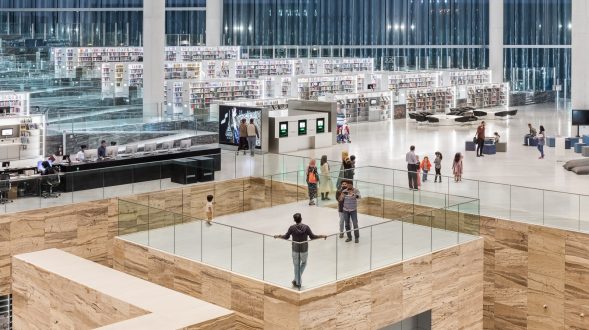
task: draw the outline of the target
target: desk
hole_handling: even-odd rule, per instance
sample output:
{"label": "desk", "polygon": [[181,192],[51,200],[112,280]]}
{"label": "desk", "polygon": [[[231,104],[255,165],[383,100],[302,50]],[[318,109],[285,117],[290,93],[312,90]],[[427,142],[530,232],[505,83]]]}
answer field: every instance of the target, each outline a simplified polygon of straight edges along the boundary
{"label": "desk", "polygon": [[187,150],[177,150],[163,153],[139,154],[134,157],[119,157],[115,159],[108,159],[91,162],[84,162],[58,165],[63,174],[60,190],[68,192],[114,186],[161,179],[171,177],[171,162],[175,159],[186,158],[198,156],[208,156],[214,159],[214,171],[221,171],[221,149],[217,147],[194,147]]}

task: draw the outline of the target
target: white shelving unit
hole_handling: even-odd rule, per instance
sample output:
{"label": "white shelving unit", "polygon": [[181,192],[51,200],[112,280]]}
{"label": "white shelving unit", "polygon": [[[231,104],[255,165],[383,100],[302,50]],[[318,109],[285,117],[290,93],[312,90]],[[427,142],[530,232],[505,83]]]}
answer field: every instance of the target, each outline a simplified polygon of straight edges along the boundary
{"label": "white shelving unit", "polygon": [[466,86],[467,98],[467,105],[476,108],[482,108],[499,107],[508,106],[509,102],[509,83],[502,83],[500,84],[490,84],[472,85]]}
{"label": "white shelving unit", "polygon": [[443,113],[447,112],[456,105],[456,92],[455,87],[443,87],[419,89],[410,89],[405,91],[405,100],[407,112],[423,111],[431,113]]}
{"label": "white shelving unit", "polygon": [[449,70],[444,72],[444,84],[450,86],[476,85],[483,84],[488,84],[492,82],[492,70]]}
{"label": "white shelving unit", "polygon": [[391,72],[386,74],[387,79],[386,83],[388,90],[397,91],[402,89],[423,88],[432,88],[440,86],[441,77],[442,73],[434,71],[432,72]]}
{"label": "white shelving unit", "polygon": [[321,97],[332,94],[349,93],[354,93],[358,92],[358,83],[359,79],[364,79],[357,75],[327,75],[323,76],[299,76],[293,77],[293,81],[291,85],[291,97],[293,97],[305,100],[317,100]]}

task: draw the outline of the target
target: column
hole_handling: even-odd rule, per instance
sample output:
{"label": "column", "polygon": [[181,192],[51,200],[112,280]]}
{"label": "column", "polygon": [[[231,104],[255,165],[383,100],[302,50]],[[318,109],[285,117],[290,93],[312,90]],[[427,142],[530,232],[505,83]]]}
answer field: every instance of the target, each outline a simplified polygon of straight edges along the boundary
{"label": "column", "polygon": [[589,95],[588,91],[589,86],[588,82],[589,72],[589,47],[588,43],[589,39],[589,2],[586,0],[572,0],[572,55],[571,97],[572,109],[577,109],[584,110],[589,109]]}
{"label": "column", "polygon": [[206,46],[219,46],[222,44],[223,8],[223,0],[206,0],[206,30],[205,34],[206,38]]}
{"label": "column", "polygon": [[166,39],[165,32],[165,0],[145,0],[143,7],[143,64],[144,68],[143,77],[143,116],[145,122],[155,119],[162,114],[161,110],[163,106],[164,98],[165,64],[165,43]]}
{"label": "column", "polygon": [[503,15],[504,7],[504,0],[493,0],[489,2],[489,69],[492,70],[492,81],[495,83],[503,82],[504,78],[504,54],[503,50],[504,26],[504,19]]}

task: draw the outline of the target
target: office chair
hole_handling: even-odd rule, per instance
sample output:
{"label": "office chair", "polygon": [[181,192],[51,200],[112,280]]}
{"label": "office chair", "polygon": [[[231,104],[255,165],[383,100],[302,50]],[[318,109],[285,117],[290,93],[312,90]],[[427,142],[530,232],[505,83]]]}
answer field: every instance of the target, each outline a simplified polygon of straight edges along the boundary
{"label": "office chair", "polygon": [[4,204],[13,202],[14,201],[8,199],[8,193],[11,189],[10,175],[8,174],[0,174],[0,204]]}
{"label": "office chair", "polygon": [[60,182],[60,177],[59,173],[55,173],[57,174],[53,174],[45,176],[44,177],[45,183],[48,187],[49,191],[43,192],[42,195],[43,198],[56,198],[60,197],[60,193],[53,192],[53,188],[59,186]]}

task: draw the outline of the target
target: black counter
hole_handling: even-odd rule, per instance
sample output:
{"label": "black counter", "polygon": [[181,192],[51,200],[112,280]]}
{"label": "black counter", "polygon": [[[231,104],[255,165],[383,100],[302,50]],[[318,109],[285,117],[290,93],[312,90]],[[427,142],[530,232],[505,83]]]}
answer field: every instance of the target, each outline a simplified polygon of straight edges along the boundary
{"label": "black counter", "polygon": [[66,164],[62,164],[58,165],[62,173],[60,190],[68,192],[114,186],[170,178],[172,174],[172,163],[175,159],[179,159],[200,156],[207,156],[213,158],[214,170],[221,171],[221,149],[217,147],[194,147],[188,150],[163,153],[155,153],[147,155],[142,155],[134,157],[111,159],[89,162]]}

